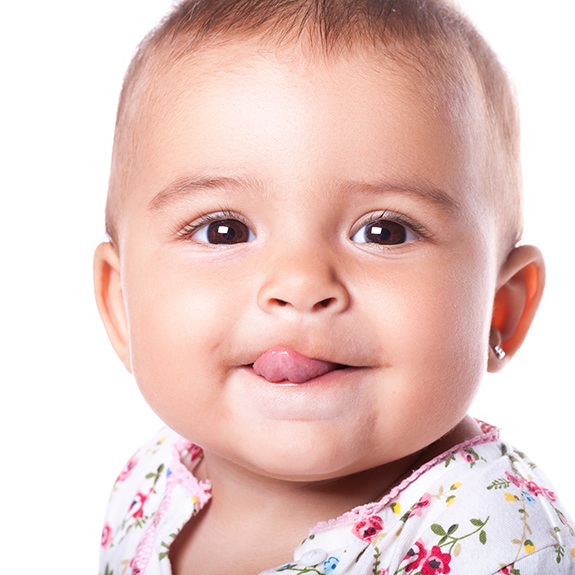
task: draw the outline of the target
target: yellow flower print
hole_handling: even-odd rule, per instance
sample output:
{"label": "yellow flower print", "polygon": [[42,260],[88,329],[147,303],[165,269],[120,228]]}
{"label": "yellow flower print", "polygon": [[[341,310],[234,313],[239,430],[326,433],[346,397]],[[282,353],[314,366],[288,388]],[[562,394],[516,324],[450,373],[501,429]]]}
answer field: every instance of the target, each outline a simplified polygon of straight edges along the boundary
{"label": "yellow flower print", "polygon": [[394,502],[390,504],[390,507],[394,514],[400,514],[401,512],[401,506],[398,502]]}
{"label": "yellow flower print", "polygon": [[505,499],[510,502],[512,502],[519,501],[519,497],[510,493],[506,492],[505,495]]}
{"label": "yellow flower print", "polygon": [[523,544],[526,551],[529,554],[533,553],[535,551],[535,547],[532,541],[530,540],[525,540],[524,544]]}

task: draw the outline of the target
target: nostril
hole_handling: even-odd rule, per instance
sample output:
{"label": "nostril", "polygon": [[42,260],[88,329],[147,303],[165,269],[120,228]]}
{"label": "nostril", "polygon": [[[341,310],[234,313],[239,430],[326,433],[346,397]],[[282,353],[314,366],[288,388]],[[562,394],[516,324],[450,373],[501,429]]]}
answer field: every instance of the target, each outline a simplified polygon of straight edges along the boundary
{"label": "nostril", "polygon": [[338,313],[346,307],[347,303],[346,297],[332,296],[324,298],[313,297],[314,294],[308,294],[303,292],[296,297],[284,299],[279,297],[264,297],[258,300],[260,306],[268,312],[272,313],[274,309],[277,310],[285,308],[285,311],[292,310],[304,313],[310,312],[317,313],[323,312],[328,313]]}
{"label": "nostril", "polygon": [[316,307],[326,308],[331,304],[334,299],[330,297],[323,300],[322,300],[316,304]]}
{"label": "nostril", "polygon": [[[315,309],[326,308],[330,306],[335,299],[335,298],[331,297],[322,300],[316,303],[313,307]],[[291,305],[288,301],[278,298],[273,298],[273,302],[280,307],[285,307]]]}

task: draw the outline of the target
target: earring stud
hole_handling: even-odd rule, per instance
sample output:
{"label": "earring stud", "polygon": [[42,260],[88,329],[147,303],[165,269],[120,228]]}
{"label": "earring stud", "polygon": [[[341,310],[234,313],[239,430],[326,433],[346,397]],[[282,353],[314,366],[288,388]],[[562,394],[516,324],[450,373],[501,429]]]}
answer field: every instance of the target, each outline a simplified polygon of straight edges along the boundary
{"label": "earring stud", "polygon": [[495,345],[492,349],[499,360],[505,359],[506,353],[499,345]]}

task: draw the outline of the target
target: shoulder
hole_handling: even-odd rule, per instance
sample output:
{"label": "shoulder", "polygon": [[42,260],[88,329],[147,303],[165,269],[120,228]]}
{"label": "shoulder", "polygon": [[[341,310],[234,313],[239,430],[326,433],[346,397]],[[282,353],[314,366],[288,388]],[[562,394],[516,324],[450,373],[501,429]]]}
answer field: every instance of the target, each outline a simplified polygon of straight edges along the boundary
{"label": "shoulder", "polygon": [[194,461],[201,456],[201,450],[168,428],[164,428],[147,441],[128,461],[114,482],[106,512],[102,535],[100,561],[102,573],[107,573],[115,568],[132,566],[137,556],[147,564],[152,556],[157,560],[162,558],[156,547],[162,547],[163,538],[167,538],[166,544],[171,543],[170,535],[178,532],[181,527],[208,497],[208,487],[197,482],[190,471]]}
{"label": "shoulder", "polygon": [[168,428],[163,428],[154,435],[131,456],[117,477],[112,487],[107,512],[107,519],[116,524],[115,518],[123,517],[129,508],[134,516],[140,517],[143,505],[154,492],[159,492],[153,487],[162,487],[158,484],[162,479],[166,468],[179,459],[178,449],[183,439]]}
{"label": "shoulder", "polygon": [[299,550],[298,555],[321,548],[340,573],[357,575],[369,573],[392,575],[399,573],[427,574],[490,575],[494,574],[519,575],[575,573],[575,536],[572,523],[548,481],[525,455],[495,437],[487,441],[465,444],[447,453],[415,472],[400,486],[379,502],[358,508],[334,521],[317,527]]}
{"label": "shoulder", "polygon": [[415,482],[411,497],[417,494],[418,501],[410,500],[410,493],[402,501],[410,506],[400,519],[400,529],[405,529],[406,541],[413,540],[409,553],[418,558],[425,552],[434,562],[449,564],[452,573],[478,574],[507,573],[514,575],[525,575],[523,570],[512,571],[512,565],[532,566],[533,570],[525,573],[575,573],[575,538],[574,525],[563,508],[552,486],[542,472],[521,452],[500,440],[474,446],[469,446],[451,454],[428,471],[421,481],[421,490]]}

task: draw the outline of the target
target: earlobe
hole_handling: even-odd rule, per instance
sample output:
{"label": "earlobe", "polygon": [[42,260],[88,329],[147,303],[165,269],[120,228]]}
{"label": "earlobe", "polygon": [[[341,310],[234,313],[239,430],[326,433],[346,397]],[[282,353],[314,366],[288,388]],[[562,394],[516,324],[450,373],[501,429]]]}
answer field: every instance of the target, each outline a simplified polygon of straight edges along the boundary
{"label": "earlobe", "polygon": [[532,246],[521,246],[514,249],[510,254],[500,272],[498,280],[498,287],[495,296],[490,337],[490,351],[488,365],[488,371],[495,372],[500,370],[506,362],[515,354],[522,344],[530,327],[540,302],[543,292],[545,280],[545,269],[542,254],[538,249]]}
{"label": "earlobe", "polygon": [[117,354],[127,369],[131,370],[127,321],[121,283],[120,262],[116,248],[110,242],[104,242],[97,247],[94,257],[94,284],[97,306],[109,338]]}

